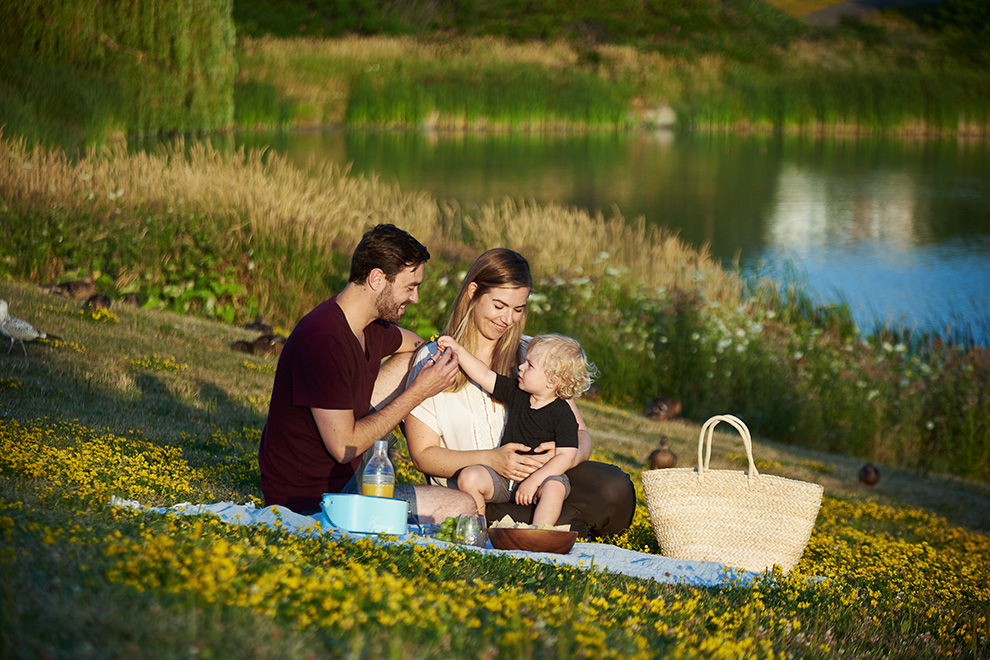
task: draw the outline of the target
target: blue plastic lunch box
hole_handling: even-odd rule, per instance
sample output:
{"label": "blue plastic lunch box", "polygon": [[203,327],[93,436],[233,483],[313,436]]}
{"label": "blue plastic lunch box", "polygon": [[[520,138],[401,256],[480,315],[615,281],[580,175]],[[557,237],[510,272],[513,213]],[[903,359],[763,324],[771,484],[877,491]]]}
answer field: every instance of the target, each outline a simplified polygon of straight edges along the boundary
{"label": "blue plastic lunch box", "polygon": [[320,504],[323,512],[331,526],[355,533],[370,533],[403,535],[407,533],[408,502],[397,499],[353,494],[325,493]]}

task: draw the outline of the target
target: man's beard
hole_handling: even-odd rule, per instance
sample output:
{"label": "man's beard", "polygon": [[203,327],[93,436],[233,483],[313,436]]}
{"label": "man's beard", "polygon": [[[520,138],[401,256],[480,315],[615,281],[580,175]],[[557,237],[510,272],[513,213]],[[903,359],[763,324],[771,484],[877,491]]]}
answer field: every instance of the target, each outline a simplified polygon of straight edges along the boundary
{"label": "man's beard", "polygon": [[396,302],[392,292],[391,287],[381,291],[376,299],[376,307],[378,318],[392,324],[398,324],[401,319],[402,311],[402,305]]}

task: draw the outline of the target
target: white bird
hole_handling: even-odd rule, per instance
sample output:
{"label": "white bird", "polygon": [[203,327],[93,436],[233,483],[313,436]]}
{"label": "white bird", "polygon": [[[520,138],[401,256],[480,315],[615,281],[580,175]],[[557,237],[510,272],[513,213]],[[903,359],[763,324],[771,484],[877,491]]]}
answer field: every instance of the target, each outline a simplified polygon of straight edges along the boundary
{"label": "white bird", "polygon": [[26,348],[23,342],[37,339],[42,339],[50,337],[47,333],[34,327],[29,323],[19,318],[13,317],[8,314],[8,303],[4,300],[0,300],[0,334],[10,338],[11,342],[7,352],[9,354],[13,347],[15,341],[20,341],[26,360],[27,358]]}

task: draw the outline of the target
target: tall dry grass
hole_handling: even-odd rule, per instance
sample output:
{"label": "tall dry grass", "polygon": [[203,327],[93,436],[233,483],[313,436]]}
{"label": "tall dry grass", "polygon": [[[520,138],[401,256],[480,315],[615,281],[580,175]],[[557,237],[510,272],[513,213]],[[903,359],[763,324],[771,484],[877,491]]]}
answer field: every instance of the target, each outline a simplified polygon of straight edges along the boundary
{"label": "tall dry grass", "polygon": [[534,42],[516,43],[497,38],[489,37],[440,41],[422,41],[414,38],[378,36],[372,37],[351,36],[335,39],[312,40],[300,39],[282,39],[271,37],[241,40],[245,54],[263,56],[270,65],[276,67],[288,67],[307,57],[325,58],[325,61],[349,61],[361,65],[389,60],[422,60],[447,62],[460,60],[486,64],[496,62],[510,64],[534,64],[550,68],[562,68],[577,63],[578,56],[573,47],[563,42],[553,43]]}
{"label": "tall dry grass", "polygon": [[108,207],[126,212],[144,204],[158,204],[174,211],[208,214],[218,219],[243,220],[252,231],[296,238],[330,247],[355,244],[367,226],[379,222],[395,222],[420,235],[430,236],[438,223],[436,204],[424,193],[402,193],[397,186],[382,183],[377,177],[350,176],[346,169],[331,163],[309,172],[291,166],[283,156],[261,150],[222,152],[203,142],[189,143],[180,140],[151,153],[128,153],[125,145],[115,145],[75,160],[58,150],[30,148],[21,140],[5,138],[1,141],[9,166],[0,171],[0,187],[12,202],[40,198],[64,208],[102,210]]}
{"label": "tall dry grass", "polygon": [[803,16],[838,4],[842,4],[840,0],[768,0],[767,4],[786,12],[793,16]]}
{"label": "tall dry grass", "polygon": [[[469,214],[450,204],[440,204],[427,193],[404,191],[375,177],[353,176],[344,168],[332,164],[299,169],[283,156],[258,150],[225,153],[206,144],[177,142],[151,153],[130,153],[120,144],[74,160],[59,151],[28,147],[23,140],[0,137],[6,165],[0,169],[0,188],[8,205],[44,204],[96,217],[139,215],[151,206],[173,214],[201,214],[229,227],[230,234],[280,240],[288,238],[311,248],[348,254],[368,226],[381,222],[394,222],[427,243],[436,252],[466,257],[493,246],[508,246],[526,253],[538,274],[565,272],[601,273],[605,267],[600,254],[609,253],[608,266],[626,271],[632,279],[649,288],[699,288],[709,300],[726,302],[738,299],[743,284],[738,276],[724,271],[706,252],[698,252],[661,228],[646,225],[644,221],[628,223],[620,216],[609,220],[582,210],[510,200],[494,201]],[[54,263],[38,276],[56,278],[63,274]],[[96,241],[104,229],[92,227]]]}
{"label": "tall dry grass", "polygon": [[558,271],[599,275],[610,269],[622,271],[627,278],[648,288],[691,289],[699,292],[708,300],[726,303],[739,300],[744,285],[740,277],[724,271],[705,249],[700,251],[688,246],[662,226],[647,225],[642,217],[630,223],[620,215],[610,219],[554,204],[544,205],[507,199],[500,202],[488,202],[468,223],[479,245],[509,245],[532,257],[536,270],[542,274],[554,274]]}
{"label": "tall dry grass", "polygon": [[291,123],[295,126],[343,125],[355,76],[376,71],[375,67],[398,67],[426,63],[442,63],[445,69],[522,65],[557,70],[573,67],[579,55],[567,44],[516,44],[493,38],[447,40],[438,42],[425,42],[409,37],[370,37],[350,36],[337,39],[283,39],[271,37],[242,39],[238,53],[240,72],[238,79],[240,85],[250,82],[270,85],[272,90],[297,104]]}

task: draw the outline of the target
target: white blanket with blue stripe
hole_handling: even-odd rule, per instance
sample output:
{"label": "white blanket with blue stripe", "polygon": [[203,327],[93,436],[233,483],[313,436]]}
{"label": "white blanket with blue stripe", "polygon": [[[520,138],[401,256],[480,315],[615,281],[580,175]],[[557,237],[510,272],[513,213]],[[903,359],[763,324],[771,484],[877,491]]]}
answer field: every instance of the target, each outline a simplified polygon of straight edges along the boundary
{"label": "white blanket with blue stripe", "polygon": [[[671,558],[628,550],[607,544],[578,541],[567,555],[519,551],[505,551],[492,548],[489,541],[488,547],[458,546],[465,549],[485,553],[500,553],[527,559],[588,569],[592,568],[667,583],[710,587],[747,586],[762,576],[753,572],[730,568],[715,562],[703,562]],[[335,539],[366,536],[334,528],[328,524],[322,513],[312,516],[301,515],[281,506],[272,506],[259,509],[250,504],[240,505],[230,502],[207,504],[180,504],[170,507],[144,507],[137,501],[114,499],[113,504],[157,512],[193,515],[210,514],[229,524],[267,524],[293,533],[328,536]],[[428,544],[442,547],[450,544],[419,534],[413,525],[407,535],[382,537],[382,542]]]}

